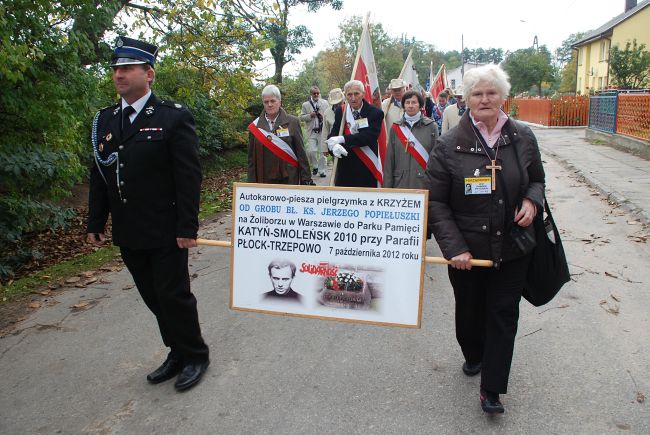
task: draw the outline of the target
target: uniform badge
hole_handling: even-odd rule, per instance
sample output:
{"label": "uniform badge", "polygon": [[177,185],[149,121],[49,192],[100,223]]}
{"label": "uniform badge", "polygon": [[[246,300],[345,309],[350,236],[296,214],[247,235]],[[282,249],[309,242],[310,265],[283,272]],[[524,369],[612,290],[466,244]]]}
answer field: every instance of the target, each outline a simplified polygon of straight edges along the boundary
{"label": "uniform badge", "polygon": [[105,136],[106,141],[111,141],[112,137],[112,133],[109,132],[106,136],[106,138]]}
{"label": "uniform badge", "polygon": [[123,46],[123,42],[121,38],[118,37],[117,41],[116,42],[116,47],[121,48]]}
{"label": "uniform badge", "polygon": [[100,152],[103,152],[104,146],[103,142],[99,144],[99,148],[98,146]]}
{"label": "uniform badge", "polygon": [[119,106],[115,108],[113,112],[113,116],[117,115],[117,113],[118,113],[120,109],[119,110]]}
{"label": "uniform badge", "polygon": [[474,173],[474,177],[479,177],[480,173],[480,170],[479,169],[475,169]]}
{"label": "uniform badge", "polygon": [[174,106],[178,109],[182,108],[182,105],[177,103],[175,103]]}
{"label": "uniform badge", "polygon": [[153,106],[148,106],[150,107],[145,108],[145,112],[147,116],[151,116],[153,114],[154,110]]}
{"label": "uniform badge", "polygon": [[415,145],[413,141],[408,141],[408,146],[413,147]]}
{"label": "uniform badge", "polygon": [[269,134],[267,137],[268,140],[271,141],[272,141],[272,135]]}

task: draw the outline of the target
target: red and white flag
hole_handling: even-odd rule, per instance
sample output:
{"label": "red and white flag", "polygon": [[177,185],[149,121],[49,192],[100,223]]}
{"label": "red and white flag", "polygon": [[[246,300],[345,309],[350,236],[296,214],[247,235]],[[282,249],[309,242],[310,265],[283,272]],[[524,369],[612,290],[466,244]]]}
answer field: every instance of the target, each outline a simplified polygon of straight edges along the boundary
{"label": "red and white flag", "polygon": [[[359,80],[364,84],[365,90],[365,98],[376,107],[381,108],[381,93],[378,80],[377,70],[372,47],[367,19],[363,24],[363,28],[355,63],[353,67],[352,79]],[[382,122],[381,130],[378,141],[379,160],[373,163],[376,167],[370,167],[367,159],[362,159],[377,179],[378,183],[383,184],[381,174],[383,174],[383,164],[386,155],[387,139],[387,135],[385,127],[385,123]],[[364,151],[353,148],[357,154]]]}
{"label": "red and white flag", "polygon": [[446,87],[447,83],[446,76],[446,71],[444,63],[439,69],[435,77],[433,77],[433,66],[431,62],[429,84],[430,88],[429,90],[432,99],[435,103],[439,93],[443,91]]}
{"label": "red and white flag", "polygon": [[420,85],[416,67],[412,58],[413,49],[411,49],[404,64],[399,77],[403,79],[407,83],[410,85],[410,89],[419,92],[422,90],[422,86]]}

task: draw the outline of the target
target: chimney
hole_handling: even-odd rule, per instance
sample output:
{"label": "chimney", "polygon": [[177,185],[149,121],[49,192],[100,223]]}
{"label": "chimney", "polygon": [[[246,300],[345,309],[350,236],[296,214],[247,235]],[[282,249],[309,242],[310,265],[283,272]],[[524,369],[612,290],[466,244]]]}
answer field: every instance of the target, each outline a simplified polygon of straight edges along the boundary
{"label": "chimney", "polygon": [[637,6],[637,0],[625,0],[625,12],[627,12],[633,8]]}

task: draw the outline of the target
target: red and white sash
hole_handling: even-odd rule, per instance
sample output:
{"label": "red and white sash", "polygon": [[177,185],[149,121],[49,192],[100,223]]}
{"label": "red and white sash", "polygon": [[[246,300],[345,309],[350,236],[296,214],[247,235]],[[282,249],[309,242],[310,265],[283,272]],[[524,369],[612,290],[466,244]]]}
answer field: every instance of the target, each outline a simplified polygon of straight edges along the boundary
{"label": "red and white sash", "polygon": [[298,160],[296,154],[290,146],[280,138],[271,132],[260,128],[257,126],[259,119],[259,117],[248,125],[248,130],[252,133],[255,138],[279,158],[283,160],[288,164],[297,168],[298,166]]}
{"label": "red and white sash", "polygon": [[400,125],[394,123],[392,126],[393,131],[395,131],[397,137],[414,159],[421,165],[423,169],[426,169],[429,156],[429,154],[422,144],[418,140],[406,126]]}
{"label": "red and white sash", "polygon": [[[352,149],[355,153],[364,164],[371,172],[379,184],[380,187],[383,183],[383,171],[381,162],[377,155],[372,150],[369,146],[353,147]],[[350,105],[348,103],[346,113],[346,121],[344,133],[347,135],[351,134],[349,126],[354,124],[355,122]]]}

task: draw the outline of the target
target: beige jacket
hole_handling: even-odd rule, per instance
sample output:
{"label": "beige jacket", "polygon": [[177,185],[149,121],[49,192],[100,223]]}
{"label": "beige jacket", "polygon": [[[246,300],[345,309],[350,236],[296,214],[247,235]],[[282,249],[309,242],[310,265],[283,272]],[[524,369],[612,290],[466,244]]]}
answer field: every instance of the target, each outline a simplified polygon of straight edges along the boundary
{"label": "beige jacket", "polygon": [[458,115],[458,108],[456,103],[447,107],[443,112],[442,129],[441,133],[444,134],[445,132],[458,125],[459,121],[460,123],[461,116]]}
{"label": "beige jacket", "polygon": [[386,131],[389,131],[393,123],[398,121],[403,118],[404,110],[398,107],[393,103],[391,105],[392,97],[390,97],[382,101],[381,107],[384,114],[386,127]]}
{"label": "beige jacket", "polygon": [[[299,118],[305,125],[306,135],[309,137],[317,124],[314,121],[310,114],[315,111],[309,100],[302,104],[301,113]],[[329,109],[329,104],[324,98],[320,98],[314,105],[318,108],[318,114],[319,112],[322,116],[328,107]],[[317,134],[321,133],[314,133]]]}

